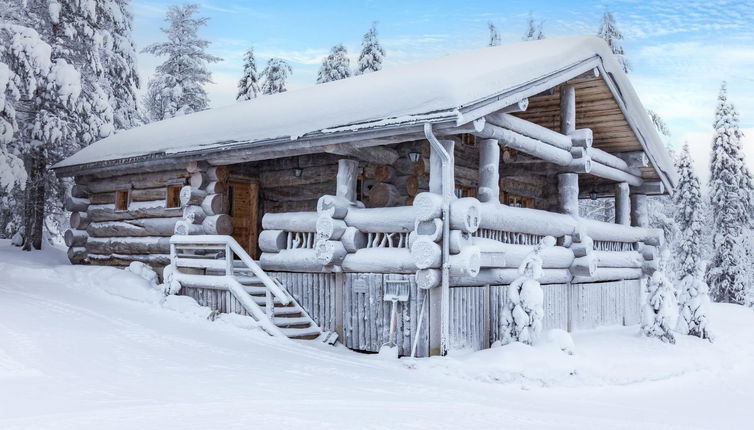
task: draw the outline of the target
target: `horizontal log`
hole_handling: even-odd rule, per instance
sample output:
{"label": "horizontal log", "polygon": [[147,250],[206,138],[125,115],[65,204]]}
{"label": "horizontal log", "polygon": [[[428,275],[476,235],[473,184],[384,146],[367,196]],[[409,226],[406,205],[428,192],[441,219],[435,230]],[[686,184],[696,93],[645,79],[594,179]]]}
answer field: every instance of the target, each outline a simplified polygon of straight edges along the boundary
{"label": "horizontal log", "polygon": [[65,231],[64,236],[64,241],[67,247],[83,247],[86,243],[89,237],[86,231],[78,230],[69,230],[71,229]]}
{"label": "horizontal log", "polygon": [[354,208],[349,210],[345,218],[346,225],[358,228],[361,232],[409,232],[413,230],[415,226],[415,214],[413,206],[398,206],[400,207],[380,208]]}
{"label": "horizontal log", "polygon": [[468,233],[473,233],[477,231],[480,224],[481,208],[481,204],[476,198],[468,197],[453,200],[450,204],[450,227],[451,229],[464,231]]}
{"label": "horizontal log", "polygon": [[263,201],[263,209],[265,213],[275,213],[298,212],[307,212],[316,211],[318,200],[313,198],[312,200],[290,201],[284,201],[280,202],[272,201]]}
{"label": "horizontal log", "polygon": [[439,268],[442,263],[442,249],[440,245],[433,241],[419,238],[413,241],[410,253],[412,261],[416,268],[420,269],[435,268]]}
{"label": "horizontal log", "polygon": [[585,283],[624,280],[640,279],[642,275],[642,269],[628,268],[597,268],[595,272],[591,276],[585,277],[577,276],[573,278],[572,283]]}
{"label": "horizontal log", "polygon": [[338,240],[341,238],[347,227],[346,223],[342,220],[332,218],[326,215],[320,215],[317,221],[317,240]]}
{"label": "horizontal log", "polygon": [[593,133],[591,129],[588,128],[575,130],[569,135],[572,143],[572,147],[593,148]]}
{"label": "horizontal log", "polygon": [[430,289],[438,287],[441,285],[442,275],[440,269],[421,269],[415,272],[415,277],[416,283],[418,288],[423,289]]}
{"label": "horizontal log", "polygon": [[180,217],[182,214],[182,208],[165,208],[165,201],[140,202],[132,202],[129,206],[128,210],[123,211],[115,210],[114,205],[90,205],[87,211],[89,219],[93,222],[112,221],[116,221],[132,219],[168,217]]}
{"label": "horizontal log", "polygon": [[93,237],[126,237],[130,236],[134,237],[157,236],[170,236],[174,233],[175,223],[183,219],[179,217],[172,217],[170,218],[151,218],[117,221],[94,222],[89,224],[87,228],[87,233]]}
{"label": "horizontal log", "polygon": [[176,222],[174,229],[174,235],[201,235],[205,234],[204,228],[201,224],[197,224],[184,220]]}
{"label": "horizontal log", "polygon": [[555,213],[534,209],[513,207],[492,202],[481,204],[480,228],[485,229],[513,232],[527,233],[539,235],[548,235],[559,237],[573,234],[576,230],[576,219],[569,215]]}
{"label": "horizontal log", "polygon": [[280,230],[296,232],[316,232],[316,225],[319,214],[316,212],[290,212],[288,213],[266,213],[262,219],[262,227],[266,230]]}
{"label": "horizontal log", "polygon": [[71,213],[69,222],[72,229],[85,230],[89,224],[89,218],[87,212],[79,212],[75,211]]}
{"label": "horizontal log", "polygon": [[231,235],[233,230],[232,217],[225,214],[219,214],[217,215],[207,216],[202,223],[202,226],[205,234],[214,235]]}
{"label": "horizontal log", "polygon": [[641,268],[644,261],[644,259],[640,253],[636,251],[622,251],[618,252],[612,251],[594,251],[593,253],[596,260],[598,268],[603,267],[628,268]]}
{"label": "horizontal log", "polygon": [[320,215],[324,215],[339,219],[344,219],[350,208],[355,207],[352,202],[345,198],[331,195],[322,195],[317,202],[317,211]]}
{"label": "horizontal log", "polygon": [[347,254],[344,246],[340,241],[326,240],[319,240],[315,246],[315,253],[318,261],[323,265],[340,265]]}
{"label": "horizontal log", "polygon": [[86,180],[86,185],[90,193],[102,193],[134,189],[163,188],[168,185],[182,185],[187,183],[189,173],[183,170],[176,170],[174,171],[148,172],[133,174],[121,175],[108,178],[90,178]]}
{"label": "horizontal log", "polygon": [[572,157],[569,151],[558,147],[543,143],[543,142],[507,129],[487,123],[482,131],[475,133],[477,136],[485,138],[496,139],[506,146],[546,161],[563,166],[567,165],[572,161]]}
{"label": "horizontal log", "polygon": [[193,205],[188,205],[188,206],[183,207],[182,218],[187,221],[190,223],[199,224],[206,218],[206,214],[204,210],[201,206]]}
{"label": "horizontal log", "polygon": [[203,188],[208,194],[227,194],[227,184],[223,182],[211,181],[207,186]]}
{"label": "horizontal log", "polygon": [[638,168],[642,168],[649,167],[649,159],[644,151],[636,151],[632,152],[627,152],[615,153],[614,155],[622,159],[626,162],[629,167]]}
{"label": "horizontal log", "polygon": [[[472,244],[477,247],[484,253],[502,253],[505,257],[504,266],[495,266],[500,267],[518,268],[523,262],[535,249],[536,245],[524,245],[503,243],[492,239],[472,237]],[[569,268],[574,260],[574,256],[570,249],[558,246],[544,248],[541,252],[541,256],[543,268]]]}
{"label": "horizontal log", "polygon": [[128,255],[141,254],[168,254],[170,251],[170,238],[164,237],[128,237],[106,238],[98,238],[90,237],[86,244],[87,251],[91,254],[124,254]]}
{"label": "horizontal log", "polygon": [[[462,277],[451,277],[450,282],[451,286],[461,287],[466,286],[499,285],[508,285],[521,276],[520,272],[516,269],[512,268],[482,268],[476,277],[460,276]],[[572,276],[568,269],[542,269],[542,273],[538,281],[541,284],[559,284],[571,282]]]}
{"label": "horizontal log", "polygon": [[363,178],[373,179],[378,182],[390,182],[395,175],[395,170],[392,166],[383,164],[376,165],[371,164],[364,167],[363,172]]}
{"label": "horizontal log", "polygon": [[64,205],[65,210],[72,211],[85,212],[90,205],[90,200],[84,198],[80,198],[74,197],[70,195],[66,197]]}
{"label": "horizontal log", "polygon": [[90,193],[88,188],[86,185],[78,184],[74,184],[71,188],[70,194],[72,197],[81,198],[88,198]]}
{"label": "horizontal log", "polygon": [[282,230],[264,230],[259,235],[258,241],[259,249],[263,252],[276,253],[286,249],[288,233]]}
{"label": "horizontal log", "polygon": [[170,254],[160,254],[138,255],[114,253],[112,254],[92,254],[90,253],[87,258],[90,263],[95,265],[119,266],[124,267],[130,265],[131,262],[137,261],[148,265],[154,269],[158,270],[162,267],[167,266],[170,262]]}
{"label": "horizontal log", "polygon": [[570,137],[534,123],[505,113],[492,113],[485,117],[487,121],[493,124],[513,131],[534,139],[541,141],[546,144],[568,151],[572,145]]}
{"label": "horizontal log", "polygon": [[583,219],[582,223],[584,227],[586,235],[595,240],[636,243],[637,242],[644,242],[649,245],[658,246],[663,242],[664,238],[662,230],[622,225],[587,219]]}
{"label": "horizontal log", "polygon": [[180,198],[181,206],[196,205],[201,205],[204,199],[207,195],[206,191],[195,188],[189,185],[186,185],[181,189],[180,194]]}
{"label": "horizontal log", "polygon": [[264,270],[271,271],[309,272],[320,273],[324,267],[318,260],[314,249],[291,249],[289,250],[283,250],[278,253],[271,253],[263,252],[260,257],[260,265]]}
{"label": "horizontal log", "polygon": [[86,248],[79,246],[69,248],[67,252],[67,256],[71,264],[85,264],[88,260],[88,253]]}
{"label": "horizontal log", "polygon": [[593,160],[605,165],[622,171],[635,176],[641,176],[641,171],[637,168],[630,167],[624,160],[611,153],[609,153],[598,148],[591,148],[590,153]]}
{"label": "horizontal log", "polygon": [[405,200],[396,186],[389,183],[380,182],[371,187],[367,194],[366,206],[372,208],[393,207],[404,204]]}
{"label": "horizontal log", "polygon": [[430,221],[416,221],[414,235],[417,239],[435,242],[439,241],[442,237],[443,231],[443,223],[441,219],[437,218]]}
{"label": "horizontal log", "polygon": [[223,213],[224,211],[225,200],[223,195],[219,194],[209,194],[204,197],[201,203],[201,207],[207,215],[218,215]]}
{"label": "horizontal log", "polygon": [[[158,200],[165,200],[167,195],[166,188],[150,188],[148,189],[134,189],[129,191],[129,199],[134,202]],[[111,204],[115,202],[115,192],[109,192],[105,193],[101,193],[91,194],[90,197],[91,204]]]}
{"label": "horizontal log", "polygon": [[479,248],[474,246],[463,248],[460,253],[454,255],[450,255],[448,261],[450,277],[474,277],[479,274],[481,267],[481,252]]}
{"label": "horizontal log", "polygon": [[340,239],[343,245],[347,252],[352,253],[366,247],[368,238],[366,234],[360,231],[354,227],[347,227],[343,233],[342,237]]}
{"label": "horizontal log", "polygon": [[634,175],[592,160],[592,162],[590,174],[602,178],[618,182],[625,182],[632,186],[642,186],[643,180],[640,176]]}
{"label": "horizontal log", "polygon": [[424,192],[416,195],[413,202],[414,213],[417,219],[421,221],[428,221],[442,216],[442,196],[436,193]]}
{"label": "horizontal log", "polygon": [[404,248],[365,248],[349,254],[344,257],[341,267],[344,272],[385,273],[414,273],[416,268],[411,259],[409,251]]}
{"label": "horizontal log", "polygon": [[207,170],[207,174],[211,181],[223,182],[227,182],[229,178],[229,171],[228,166],[213,166]]}

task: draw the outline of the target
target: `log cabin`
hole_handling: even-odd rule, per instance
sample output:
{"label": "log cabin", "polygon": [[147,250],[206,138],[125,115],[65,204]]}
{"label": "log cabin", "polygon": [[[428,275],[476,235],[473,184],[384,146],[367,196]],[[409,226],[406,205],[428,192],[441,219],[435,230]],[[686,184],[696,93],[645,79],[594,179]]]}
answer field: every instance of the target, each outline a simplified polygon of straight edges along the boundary
{"label": "log cabin", "polygon": [[[104,138],[54,166],[58,175],[75,178],[66,206],[72,213],[65,237],[72,264],[125,266],[137,260],[156,268],[171,292],[186,295],[220,312],[248,314],[269,335],[340,342],[352,350],[375,353],[385,344],[396,345],[401,355],[430,356],[456,349],[484,349],[499,339],[507,287],[518,275],[519,264],[546,235],[556,238],[556,245],[543,252],[544,327],[574,331],[612,324],[638,324],[642,279],[658,269],[657,256],[663,233],[648,226],[647,196],[669,193],[677,180],[673,165],[637,94],[606,44],[594,36],[582,36],[518,43],[455,54],[152,123]],[[615,222],[603,222],[579,216],[580,201],[597,196],[614,200]]]}

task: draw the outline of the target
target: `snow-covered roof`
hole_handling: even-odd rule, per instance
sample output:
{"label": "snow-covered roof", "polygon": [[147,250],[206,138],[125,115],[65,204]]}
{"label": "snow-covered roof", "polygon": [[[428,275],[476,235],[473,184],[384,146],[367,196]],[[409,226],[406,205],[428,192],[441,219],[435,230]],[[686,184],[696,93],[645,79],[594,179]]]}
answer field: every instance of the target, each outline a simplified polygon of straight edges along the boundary
{"label": "snow-covered roof", "polygon": [[[452,120],[462,124],[542,91],[595,67],[599,67],[611,75],[621,94],[627,110],[626,115],[643,137],[641,142],[663,179],[675,183],[675,171],[662,143],[630,83],[604,41],[594,36],[575,36],[518,43],[463,52],[429,60],[397,66],[381,71],[299,89],[152,123],[116,134],[96,142],[57,164],[54,168],[66,168],[137,157],[169,157],[220,147],[244,145],[271,140],[294,140],[313,134],[332,134],[428,121]],[[491,101],[489,109],[477,107]]]}

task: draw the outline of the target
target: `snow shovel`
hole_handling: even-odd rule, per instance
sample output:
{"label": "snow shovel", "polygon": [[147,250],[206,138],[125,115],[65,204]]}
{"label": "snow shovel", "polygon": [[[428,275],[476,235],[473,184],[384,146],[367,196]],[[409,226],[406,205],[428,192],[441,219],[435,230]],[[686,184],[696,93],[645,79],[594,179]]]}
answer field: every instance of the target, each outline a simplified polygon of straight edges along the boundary
{"label": "snow shovel", "polygon": [[388,301],[392,302],[391,309],[390,329],[388,342],[382,345],[383,347],[387,346],[394,349],[397,345],[397,335],[396,331],[398,314],[397,309],[398,302],[407,302],[409,298],[410,285],[408,280],[392,280],[390,281],[386,281],[385,290],[383,301]]}

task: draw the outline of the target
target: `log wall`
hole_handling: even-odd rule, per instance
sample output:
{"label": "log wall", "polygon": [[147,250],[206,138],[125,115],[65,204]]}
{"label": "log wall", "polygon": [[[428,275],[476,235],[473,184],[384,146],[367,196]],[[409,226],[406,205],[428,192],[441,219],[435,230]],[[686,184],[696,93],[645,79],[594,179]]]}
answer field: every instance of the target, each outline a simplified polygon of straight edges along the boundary
{"label": "log wall", "polygon": [[[135,261],[146,263],[160,273],[165,265],[169,264],[169,238],[173,233],[176,222],[182,220],[183,212],[181,207],[168,208],[169,187],[180,188],[189,183],[190,174],[184,169],[111,176],[101,174],[75,177],[75,182],[65,208],[72,211],[70,221],[71,229],[64,234],[69,248],[69,260],[75,264],[91,264],[124,267]],[[127,191],[126,208],[116,206],[117,193]]]}

